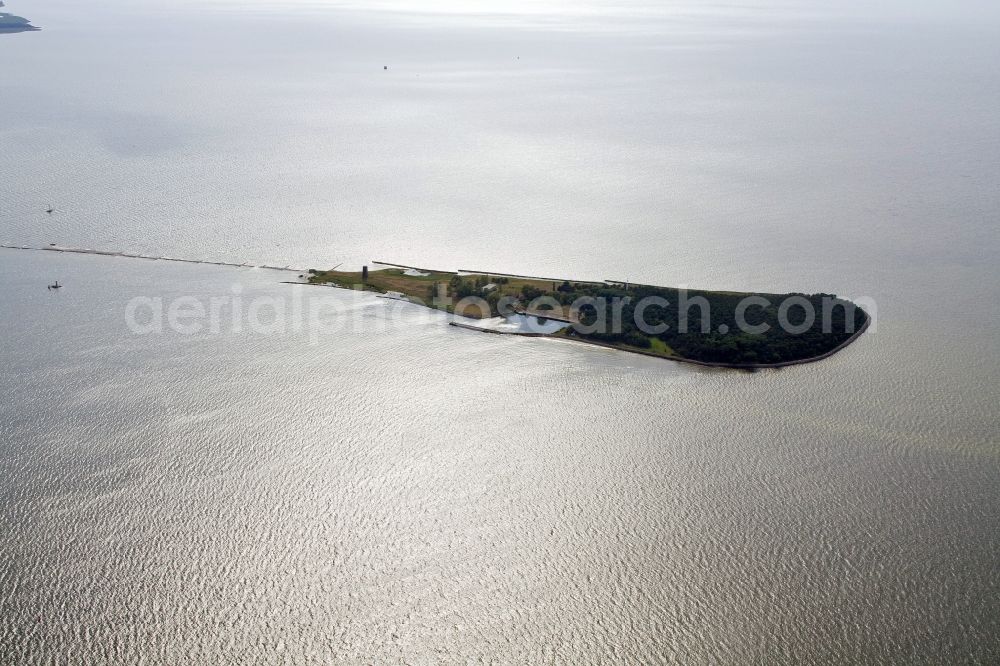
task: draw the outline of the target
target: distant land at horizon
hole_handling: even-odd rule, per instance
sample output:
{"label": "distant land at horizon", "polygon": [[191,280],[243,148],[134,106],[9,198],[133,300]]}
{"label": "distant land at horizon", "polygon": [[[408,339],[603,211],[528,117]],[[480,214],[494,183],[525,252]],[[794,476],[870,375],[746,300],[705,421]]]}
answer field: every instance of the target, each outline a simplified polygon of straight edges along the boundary
{"label": "distant land at horizon", "polygon": [[[31,25],[29,19],[7,13],[0,12],[0,34],[7,33],[15,33],[41,30],[37,26]],[[4,3],[0,0],[0,8],[5,7]]]}

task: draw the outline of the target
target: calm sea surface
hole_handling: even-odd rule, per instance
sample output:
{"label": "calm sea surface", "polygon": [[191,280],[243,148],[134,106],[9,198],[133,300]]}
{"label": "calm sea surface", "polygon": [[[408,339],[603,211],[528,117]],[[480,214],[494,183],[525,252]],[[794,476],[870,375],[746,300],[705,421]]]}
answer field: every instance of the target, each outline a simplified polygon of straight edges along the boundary
{"label": "calm sea surface", "polygon": [[[193,663],[1000,663],[1000,16],[989,3],[734,2],[286,3],[9,1],[7,9],[43,30],[0,36],[0,243],[68,245],[200,259],[323,268],[371,261],[738,290],[830,292],[877,303],[877,328],[826,362],[768,373],[709,371],[564,342],[485,335],[449,328],[444,316],[366,295],[280,284],[295,273],[0,249],[0,664]],[[174,303],[183,296],[201,303],[305,303],[307,322],[255,331],[227,317],[217,331],[135,334],[125,323],[132,298]]]}

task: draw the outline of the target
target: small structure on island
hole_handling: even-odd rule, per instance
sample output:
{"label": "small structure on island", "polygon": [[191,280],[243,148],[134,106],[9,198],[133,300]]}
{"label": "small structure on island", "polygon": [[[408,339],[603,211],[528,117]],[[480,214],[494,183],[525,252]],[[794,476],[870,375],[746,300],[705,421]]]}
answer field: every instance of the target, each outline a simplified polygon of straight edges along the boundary
{"label": "small structure on island", "polygon": [[365,265],[362,268],[362,282],[366,283],[368,279],[368,267],[369,266]]}
{"label": "small structure on island", "polygon": [[496,290],[499,286],[495,283],[490,283],[483,286],[482,291],[484,293],[489,293]]}

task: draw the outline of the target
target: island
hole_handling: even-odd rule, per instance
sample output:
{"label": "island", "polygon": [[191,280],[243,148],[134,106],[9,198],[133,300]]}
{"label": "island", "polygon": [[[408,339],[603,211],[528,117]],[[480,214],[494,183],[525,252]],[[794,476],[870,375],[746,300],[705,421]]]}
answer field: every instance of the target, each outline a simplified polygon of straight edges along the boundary
{"label": "island", "polygon": [[[31,24],[28,19],[7,13],[0,12],[0,34],[25,32],[32,31],[37,31],[41,29]],[[5,5],[0,0],[0,9]]]}
{"label": "island", "polygon": [[485,332],[555,337],[677,361],[707,366],[747,369],[774,368],[822,360],[846,347],[866,330],[872,318],[857,304],[830,294],[785,293],[779,294],[682,289],[609,280],[600,282],[536,277],[474,270],[440,271],[375,261],[382,269],[358,272],[310,269],[303,277],[308,283],[377,292],[384,297],[405,300],[471,319],[518,318],[560,324],[538,333],[539,329],[517,330],[483,327],[453,320],[453,325]]}
{"label": "island", "polygon": [[486,333],[557,338],[703,366],[751,370],[789,366],[818,361],[835,354],[859,338],[874,320],[859,304],[825,293],[756,293],[675,288],[612,280],[592,281],[538,277],[474,270],[441,271],[376,261],[377,270],[350,271],[305,269],[270,265],[181,258],[62,246],[52,243],[45,247],[0,244],[0,248],[96,255],[269,270],[298,273],[299,279],[285,284],[321,286],[374,292],[384,298],[421,305],[457,315],[450,325]]}

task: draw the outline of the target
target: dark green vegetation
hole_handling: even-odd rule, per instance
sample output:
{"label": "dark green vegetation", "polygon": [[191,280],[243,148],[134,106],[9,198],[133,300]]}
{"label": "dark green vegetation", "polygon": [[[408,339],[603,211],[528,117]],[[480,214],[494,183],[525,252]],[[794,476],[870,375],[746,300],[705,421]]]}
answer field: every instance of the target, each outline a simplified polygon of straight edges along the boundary
{"label": "dark green vegetation", "polygon": [[755,294],[703,291],[682,291],[670,288],[636,285],[626,288],[622,285],[609,284],[604,286],[573,286],[562,299],[588,297],[594,301],[579,307],[580,325],[567,333],[586,339],[699,361],[732,365],[777,364],[812,358],[830,352],[848,340],[867,323],[867,314],[852,303],[828,294]]}
{"label": "dark green vegetation", "polygon": [[403,294],[410,300],[468,317],[482,318],[521,312],[566,320],[573,324],[558,335],[664,357],[739,367],[793,363],[829,354],[865,328],[869,315],[852,303],[828,294],[758,294],[688,290],[610,282],[576,282],[525,277],[431,271],[417,276],[395,268],[368,272],[310,271],[310,283]]}

